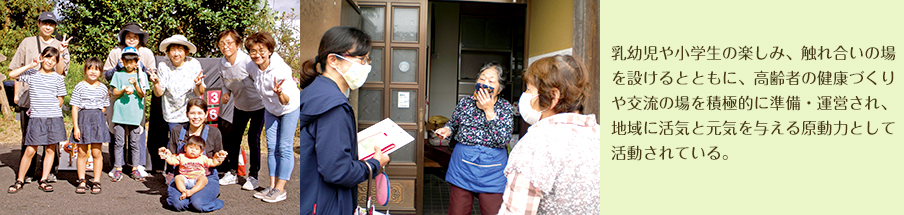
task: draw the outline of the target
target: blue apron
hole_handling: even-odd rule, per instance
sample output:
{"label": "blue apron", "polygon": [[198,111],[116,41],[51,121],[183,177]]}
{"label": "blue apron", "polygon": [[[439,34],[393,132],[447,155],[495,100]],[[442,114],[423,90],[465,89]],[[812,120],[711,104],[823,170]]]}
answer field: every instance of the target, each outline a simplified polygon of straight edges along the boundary
{"label": "blue apron", "polygon": [[458,144],[454,149],[449,162],[449,166],[446,175],[446,181],[458,187],[472,192],[481,193],[503,193],[507,182],[504,174],[504,170],[507,162],[507,151],[503,148],[493,148],[476,145],[470,145]]}

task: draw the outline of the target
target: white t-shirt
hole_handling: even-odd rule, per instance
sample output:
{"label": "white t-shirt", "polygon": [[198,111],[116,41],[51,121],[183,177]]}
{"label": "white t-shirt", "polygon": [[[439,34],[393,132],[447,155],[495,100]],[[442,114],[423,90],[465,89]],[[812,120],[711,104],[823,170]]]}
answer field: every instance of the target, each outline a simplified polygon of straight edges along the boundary
{"label": "white t-shirt", "polygon": [[[186,57],[186,61],[179,67],[175,67],[168,58],[158,64],[158,71],[159,83],[164,91],[162,98],[163,103],[162,108],[165,121],[172,123],[181,123],[188,122],[186,111],[186,106],[189,99],[200,97],[194,94],[195,85],[194,80],[199,74],[203,72],[200,62],[194,58],[190,57]],[[206,86],[202,81],[202,86]]]}

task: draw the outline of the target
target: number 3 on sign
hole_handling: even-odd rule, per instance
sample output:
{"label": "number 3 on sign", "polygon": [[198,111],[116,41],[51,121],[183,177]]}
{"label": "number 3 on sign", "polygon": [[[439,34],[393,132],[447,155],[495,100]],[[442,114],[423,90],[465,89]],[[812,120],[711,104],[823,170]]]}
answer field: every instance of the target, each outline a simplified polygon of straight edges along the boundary
{"label": "number 3 on sign", "polygon": [[208,105],[215,105],[219,104],[220,99],[221,91],[217,90],[209,90],[211,91],[207,91]]}

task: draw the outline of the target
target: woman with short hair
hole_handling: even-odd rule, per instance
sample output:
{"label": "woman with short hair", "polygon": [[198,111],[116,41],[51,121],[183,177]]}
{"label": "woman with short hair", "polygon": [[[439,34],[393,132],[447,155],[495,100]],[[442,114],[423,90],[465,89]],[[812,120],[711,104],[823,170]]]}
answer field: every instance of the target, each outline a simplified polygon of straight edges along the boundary
{"label": "woman with short hair", "polygon": [[599,179],[600,157],[600,136],[599,127],[594,114],[582,115],[584,100],[590,96],[590,76],[579,61],[571,56],[556,55],[535,61],[524,74],[523,79],[528,88],[519,99],[519,111],[526,122],[532,125],[511,151],[510,158],[504,170],[507,180],[502,207],[499,214],[600,214],[600,193]]}

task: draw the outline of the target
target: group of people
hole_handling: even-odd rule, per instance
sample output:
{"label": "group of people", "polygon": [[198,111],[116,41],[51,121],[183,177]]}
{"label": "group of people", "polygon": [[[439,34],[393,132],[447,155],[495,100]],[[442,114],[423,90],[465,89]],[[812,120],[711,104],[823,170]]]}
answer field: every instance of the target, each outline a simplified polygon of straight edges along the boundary
{"label": "group of people", "polygon": [[[167,57],[159,64],[146,44],[149,35],[134,23],[127,23],[119,33],[119,45],[113,48],[105,61],[92,57],[84,62],[84,79],[74,87],[69,104],[72,108],[73,129],[67,139],[63,118],[63,99],[67,94],[64,80],[69,62],[68,39],[56,40],[52,35],[57,22],[52,13],[46,12],[38,17],[39,36],[24,38],[10,64],[10,77],[17,80],[16,99],[22,119],[23,151],[15,184],[9,187],[8,193],[17,193],[34,175],[32,165],[38,146],[44,146],[43,170],[38,181],[40,190],[51,192],[57,143],[68,141],[78,144],[78,176],[76,193],[102,193],[100,181],[103,163],[100,143],[111,142],[113,167],[109,175],[113,182],[122,180],[126,156],[130,157],[131,175],[136,181],[146,178],[148,161],[158,172],[165,163],[168,189],[166,203],[175,210],[213,211],[223,207],[223,201],[218,199],[220,185],[236,184],[240,144],[247,125],[250,154],[250,167],[242,189],[257,189],[260,164],[260,133],[266,133],[269,185],[252,196],[267,202],[278,202],[287,199],[286,185],[294,168],[293,142],[299,127],[300,181],[300,213],[305,214],[351,214],[357,204],[357,185],[381,172],[390,159],[377,148],[374,156],[368,160],[358,161],[356,116],[348,100],[348,92],[362,87],[370,71],[371,38],[367,33],[352,27],[333,27],[323,34],[316,57],[303,63],[297,83],[291,69],[274,50],[276,43],[268,32],[258,32],[244,37],[234,29],[220,33],[215,45],[223,55],[215,67],[221,78],[223,107],[216,128],[206,125],[208,104],[200,98],[208,87],[199,60],[190,57],[198,48],[182,35],[174,35],[162,41],[157,49]],[[433,133],[442,138],[453,138],[460,143],[453,151],[446,179],[452,185],[449,214],[468,214],[475,195],[479,198],[482,214],[563,213],[589,214],[599,212],[599,125],[593,115],[582,115],[584,100],[590,96],[589,74],[574,57],[558,55],[535,61],[522,76],[527,87],[518,104],[521,117],[532,125],[510,153],[505,148],[510,141],[515,110],[510,102],[498,97],[504,85],[504,67],[492,62],[481,68],[478,83],[485,87],[460,100],[448,123]],[[167,127],[145,124],[145,99],[151,94],[151,118],[162,117]],[[92,182],[86,179],[86,156],[93,155],[95,170]],[[147,147],[156,148],[159,156],[147,159]]]}
{"label": "group of people", "polygon": [[[112,182],[120,181],[128,172],[134,180],[142,181],[149,176],[147,165],[166,175],[168,188],[166,203],[175,210],[215,211],[223,207],[223,201],[218,199],[219,185],[238,184],[238,162],[244,130],[248,127],[249,170],[242,189],[257,190],[259,181],[261,132],[266,131],[270,184],[252,196],[267,202],[278,202],[286,199],[286,185],[294,168],[293,142],[301,108],[300,88],[292,76],[292,70],[275,51],[276,42],[268,32],[256,32],[244,38],[238,31],[228,30],[220,33],[215,44],[223,55],[212,72],[218,73],[223,104],[216,128],[207,125],[208,104],[201,98],[208,87],[199,60],[189,56],[197,51],[197,47],[182,35],[174,35],[161,41],[158,49],[167,56],[158,63],[151,49],[146,46],[149,35],[135,23],[126,23],[118,34],[118,46],[112,48],[105,62],[93,56],[84,62],[84,79],[73,87],[69,104],[62,104],[67,92],[65,80],[70,58],[68,48],[70,37],[58,41],[53,34],[58,21],[51,12],[43,12],[38,18],[39,35],[23,39],[10,64],[10,78],[17,81],[14,99],[20,115],[23,141],[22,155],[15,183],[9,187],[8,193],[16,193],[36,177],[41,191],[52,192],[57,162],[55,153],[60,143],[70,142],[77,144],[77,185],[75,193],[102,193],[101,178],[104,161],[100,146],[110,142],[113,168],[108,174]],[[43,169],[38,177],[34,172],[34,163],[38,146],[44,146]],[[64,105],[71,105],[72,129],[68,136],[63,120]],[[86,179],[87,159],[90,155],[95,161],[92,181]],[[158,156],[148,156],[148,148],[157,149]],[[154,117],[162,118],[164,125],[154,124]],[[148,97],[152,97],[150,107],[144,107]],[[124,171],[127,157],[131,168]],[[149,118],[144,116],[147,108],[151,109]]]}
{"label": "group of people", "polygon": [[599,214],[599,164],[600,160],[599,135],[599,126],[594,115],[582,115],[585,100],[590,96],[590,76],[581,63],[572,56],[557,55],[540,59],[532,63],[522,76],[526,87],[518,102],[518,111],[525,122],[531,125],[526,133],[514,146],[509,154],[507,149],[513,128],[513,105],[504,99],[498,97],[504,86],[504,68],[496,63],[488,63],[481,67],[477,83],[480,87],[472,96],[461,98],[445,126],[434,131],[439,138],[453,138],[458,141],[452,153],[445,179],[450,183],[449,214],[470,214],[474,197],[478,198],[481,214]]}
{"label": "group of people", "polygon": [[[504,86],[505,69],[498,63],[488,63],[481,68],[477,82],[481,89],[459,101],[448,123],[433,133],[441,138],[453,138],[460,143],[454,148],[445,179],[451,184],[449,214],[470,214],[474,196],[479,199],[482,214],[599,214],[599,193],[600,131],[594,115],[583,115],[585,101],[591,96],[590,75],[576,58],[564,54],[536,60],[522,76],[527,90],[521,94],[518,105],[521,117],[532,126],[508,154],[506,147],[512,137],[514,108],[507,100],[498,97]],[[303,63],[301,77],[301,150],[301,173],[317,172],[313,177],[301,179],[301,199],[301,214],[351,214],[356,202],[354,186],[369,177],[367,169],[376,173],[386,164],[382,158],[355,162],[357,131],[354,114],[348,104],[347,91],[361,88],[370,70],[371,37],[363,31],[349,27],[333,27],[322,36],[316,58]]]}

